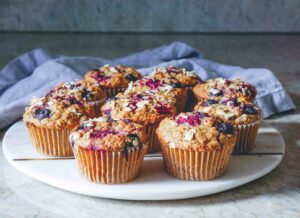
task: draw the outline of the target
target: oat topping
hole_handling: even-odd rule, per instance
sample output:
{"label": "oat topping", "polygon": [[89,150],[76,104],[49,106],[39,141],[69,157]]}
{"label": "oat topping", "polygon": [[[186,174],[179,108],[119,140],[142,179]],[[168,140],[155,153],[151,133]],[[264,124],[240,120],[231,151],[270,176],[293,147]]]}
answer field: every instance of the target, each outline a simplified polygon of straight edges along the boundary
{"label": "oat topping", "polygon": [[246,101],[253,101],[256,95],[256,89],[250,84],[246,82],[239,79],[228,80],[228,79],[221,78],[217,78],[215,79],[211,79],[202,84],[199,84],[193,88],[193,91],[196,96],[199,100],[208,98],[219,99],[223,97],[230,98],[239,98]]}
{"label": "oat topping", "polygon": [[151,76],[157,80],[162,81],[165,83],[172,85],[176,87],[187,87],[194,86],[197,84],[202,82],[201,80],[194,71],[188,71],[184,68],[169,66],[165,68],[163,67],[155,68],[151,74]]}
{"label": "oat topping", "polygon": [[143,126],[132,122],[128,120],[121,120],[117,121],[112,119],[108,117],[102,117],[95,119],[91,119],[83,123],[70,134],[70,142],[75,149],[78,145],[84,148],[93,150],[110,151],[126,151],[132,148],[142,147],[146,140],[145,130]]}
{"label": "oat topping", "polygon": [[160,139],[167,145],[171,148],[191,149],[202,150],[222,149],[222,146],[228,142],[233,143],[236,139],[235,131],[233,126],[230,122],[225,122],[215,117],[212,117],[204,113],[188,112],[186,113],[182,113],[173,118],[169,117],[164,119],[160,124],[157,130],[157,134]]}
{"label": "oat topping", "polygon": [[106,88],[124,88],[128,86],[128,85],[131,81],[135,81],[141,78],[141,74],[137,71],[134,68],[120,65],[115,66],[105,65],[98,69],[93,69],[86,73],[85,78],[88,81],[94,84],[98,84]]}
{"label": "oat topping", "polygon": [[260,119],[260,110],[255,104],[248,102],[241,101],[236,98],[227,98],[223,97],[218,100],[214,99],[209,99],[201,101],[195,106],[195,111],[208,113],[209,115],[218,117],[219,118],[224,120],[229,121],[235,124],[242,123],[250,123],[256,121]]}

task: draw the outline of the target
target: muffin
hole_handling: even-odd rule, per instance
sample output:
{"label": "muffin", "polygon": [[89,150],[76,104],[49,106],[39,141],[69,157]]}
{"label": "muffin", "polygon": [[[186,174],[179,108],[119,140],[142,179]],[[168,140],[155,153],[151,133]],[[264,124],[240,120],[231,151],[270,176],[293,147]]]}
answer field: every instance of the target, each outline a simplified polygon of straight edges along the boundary
{"label": "muffin", "polygon": [[209,180],[214,179],[224,174],[226,171],[232,151],[236,141],[236,136],[234,128],[230,123],[223,122],[215,117],[211,117],[205,113],[186,112],[188,113],[182,113],[174,117],[165,118],[160,124],[156,131],[163,155],[165,169],[170,176],[185,180]]}
{"label": "muffin", "polygon": [[168,84],[163,81],[156,80],[153,78],[148,76],[136,81],[136,82],[132,83],[131,82],[125,92],[126,95],[135,94],[142,94],[144,93],[149,94],[153,94],[163,96],[163,95],[167,98],[175,98],[176,100],[176,104],[177,112],[179,113],[183,111],[185,107],[187,96],[187,89],[185,88],[177,88],[173,85]]}
{"label": "muffin", "polygon": [[211,79],[207,81],[204,83],[196,85],[193,89],[194,94],[198,100],[199,101],[209,98],[213,99],[217,99],[217,100],[223,97],[230,98],[237,98],[240,100],[253,102],[256,96],[256,91],[255,87],[248,83],[239,79],[230,80],[222,78],[217,78],[215,79]]}
{"label": "muffin", "polygon": [[98,117],[100,118],[91,119],[83,123],[72,131],[69,139],[72,146],[77,164],[81,175],[93,182],[99,183],[110,184],[125,183],[132,180],[138,176],[140,169],[142,165],[144,156],[147,150],[146,139],[146,133],[144,127],[129,120],[122,120],[116,121],[106,117]]}
{"label": "muffin", "polygon": [[194,110],[198,112],[203,112],[221,119],[225,122],[229,122],[236,128],[237,134],[237,141],[234,150],[234,154],[246,153],[253,149],[259,126],[261,118],[261,112],[259,108],[254,104],[250,102],[239,101],[238,99],[234,98],[224,98],[224,97],[218,100],[208,99],[201,101],[195,106]]}
{"label": "muffin", "polygon": [[125,90],[129,83],[129,82],[138,80],[142,77],[140,73],[135,69],[134,68],[120,65],[113,67],[109,65],[104,65],[99,69],[95,69],[91,70],[85,74],[85,79],[91,83],[100,85],[106,92],[108,97],[112,97],[116,95],[117,93],[122,92]]}
{"label": "muffin", "polygon": [[48,92],[46,96],[48,98],[53,98],[58,101],[62,101],[68,104],[76,104],[84,109],[88,114],[90,118],[92,118],[100,116],[101,106],[105,103],[107,95],[98,85],[91,84],[84,80],[80,80],[82,81],[78,81],[70,82],[60,83]]}
{"label": "muffin", "polygon": [[44,97],[40,99],[34,98],[30,105],[26,107],[23,119],[29,131],[29,134],[33,144],[37,150],[39,152],[46,155],[53,156],[72,156],[73,152],[68,140],[69,134],[72,129],[79,125],[80,122],[86,120],[88,116],[84,109],[76,104],[65,104],[65,103]]}
{"label": "muffin", "polygon": [[143,94],[137,94],[132,96],[128,98],[125,96],[119,96],[119,98],[110,100],[101,108],[102,114],[110,117],[115,120],[129,119],[141,125],[146,127],[146,131],[148,139],[148,153],[151,153],[160,150],[155,133],[155,131],[160,121],[164,118],[170,116],[174,116],[176,113],[176,108],[172,100],[172,99],[159,98],[155,95],[149,95]]}
{"label": "muffin", "polygon": [[192,91],[192,88],[198,84],[203,82],[202,81],[198,75],[193,71],[188,71],[184,68],[175,67],[171,66],[169,66],[165,68],[161,67],[154,69],[154,70],[151,74],[151,76],[155,79],[174,86],[178,88],[187,89],[187,99],[185,107],[185,109],[181,111],[189,111],[195,106],[196,100]]}

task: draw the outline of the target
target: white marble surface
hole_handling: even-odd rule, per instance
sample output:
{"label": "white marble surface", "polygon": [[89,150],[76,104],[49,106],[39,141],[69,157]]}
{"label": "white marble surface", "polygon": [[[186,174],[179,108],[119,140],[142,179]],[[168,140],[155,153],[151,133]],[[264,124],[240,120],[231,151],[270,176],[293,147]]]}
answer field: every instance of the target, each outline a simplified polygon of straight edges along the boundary
{"label": "white marble surface", "polygon": [[300,201],[300,180],[299,176],[300,170],[298,163],[300,153],[299,146],[299,136],[298,131],[290,131],[296,127],[289,124],[293,121],[298,126],[300,122],[299,115],[295,114],[281,116],[268,122],[273,123],[282,133],[286,141],[287,147],[286,154],[282,162],[274,171],[260,179],[238,188],[218,194],[209,196],[185,200],[156,202],[138,201],[140,202],[128,201],[112,200],[82,196],[57,189],[41,183],[21,174],[11,166],[4,158],[1,149],[0,154],[0,217],[97,217],[164,217],[201,217],[199,216],[211,217],[299,217],[300,213],[299,203]]}
{"label": "white marble surface", "polygon": [[[142,201],[138,202],[102,199],[82,196],[57,189],[41,183],[25,176],[13,168],[4,158],[0,147],[0,217],[107,217],[129,217],[133,218],[162,217],[186,217],[190,218],[197,217],[264,217],[300,217],[300,166],[299,162],[300,154],[300,110],[298,109],[293,113],[280,115],[268,120],[284,137],[286,144],[286,154],[281,164],[269,174],[255,181],[238,188],[218,194],[192,199],[175,201],[149,202]],[[299,48],[300,36],[252,36],[247,35],[239,36],[210,35],[201,37],[196,35],[187,37],[191,44],[198,48],[212,59],[225,63],[246,66],[268,67],[272,69],[284,84],[298,107],[300,106]],[[34,47],[43,46],[53,51],[77,55],[82,52],[107,57],[113,54],[117,56],[137,50],[142,50],[145,42],[148,47],[164,42],[165,37],[172,41],[179,36],[164,36],[146,37],[147,40],[133,40],[131,36],[126,36],[132,40],[116,44],[107,37],[102,36],[102,42],[101,46],[105,46],[104,40],[111,49],[97,49],[99,35],[93,35],[91,39],[88,35],[55,35],[47,34],[43,36],[36,34],[35,38],[16,34],[18,38],[11,35],[0,39],[0,46],[4,52],[0,53],[0,62],[3,63],[24,51]],[[66,42],[72,41],[73,46],[74,37],[81,40],[76,41],[81,47],[72,46]],[[85,45],[84,41],[93,42],[88,49],[84,49]],[[4,134],[5,130],[0,133],[0,142]],[[183,34],[180,38],[186,38]],[[57,41],[59,37],[61,44]]]}

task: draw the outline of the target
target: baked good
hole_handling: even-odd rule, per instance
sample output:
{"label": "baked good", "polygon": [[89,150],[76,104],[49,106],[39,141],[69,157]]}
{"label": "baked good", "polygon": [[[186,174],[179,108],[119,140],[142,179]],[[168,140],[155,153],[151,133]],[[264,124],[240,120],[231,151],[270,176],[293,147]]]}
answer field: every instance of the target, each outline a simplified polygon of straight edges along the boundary
{"label": "baked good", "polygon": [[212,79],[208,80],[204,83],[196,85],[193,89],[194,94],[198,100],[199,101],[209,98],[215,99],[219,99],[223,97],[230,98],[237,98],[240,100],[253,102],[256,96],[256,91],[255,87],[248,83],[239,79],[235,79],[231,80],[222,78],[215,78],[217,79]]}
{"label": "baked good", "polygon": [[187,96],[187,89],[185,88],[177,88],[173,85],[168,84],[163,81],[156,80],[153,78],[148,76],[129,84],[128,88],[123,92],[127,95],[138,94],[142,94],[144,93],[149,94],[153,94],[162,96],[163,95],[167,98],[176,98],[176,104],[177,112],[179,113],[183,111],[185,107]]}
{"label": "baked good", "polygon": [[108,117],[99,117],[84,122],[70,133],[70,142],[73,148],[76,161],[81,175],[93,182],[108,184],[124,183],[134,179],[138,174],[142,165],[144,156],[147,150],[145,128],[141,125],[134,123],[129,120],[121,120],[115,121]]}
{"label": "baked good", "polygon": [[112,97],[116,95],[117,93],[122,92],[125,90],[129,83],[129,82],[138,80],[142,77],[140,73],[135,69],[131,67],[119,65],[115,66],[105,65],[99,69],[95,69],[91,70],[85,74],[85,79],[91,83],[100,85],[107,93],[107,97]]}
{"label": "baked good", "polygon": [[234,154],[246,153],[253,149],[259,126],[261,118],[261,112],[259,108],[254,104],[250,102],[239,101],[237,98],[225,98],[223,97],[218,100],[212,99],[208,99],[200,101],[195,107],[194,110],[198,112],[208,113],[211,116],[217,117],[225,122],[229,122],[236,128],[237,132],[237,141],[234,150]]}
{"label": "baked good", "polygon": [[38,152],[48,155],[53,156],[72,156],[73,154],[71,147],[68,141],[69,134],[72,129],[79,125],[80,122],[85,120],[88,118],[88,114],[84,110],[83,108],[76,104],[66,104],[63,102],[57,101],[54,99],[43,97],[45,98],[34,98],[29,106],[25,108],[25,112],[23,116],[23,119],[29,131],[30,137],[34,146],[35,146]]}
{"label": "baked good", "polygon": [[155,95],[151,95],[143,93],[134,95],[128,98],[125,96],[118,96],[118,98],[107,101],[105,105],[101,108],[102,114],[110,117],[115,120],[129,119],[141,125],[146,127],[146,130],[148,138],[148,153],[151,153],[160,150],[155,133],[156,128],[161,120],[166,117],[176,115],[176,108],[174,104],[172,99],[159,98]]}
{"label": "baked good", "polygon": [[172,85],[178,88],[183,88],[187,89],[187,98],[185,108],[185,109],[181,111],[189,111],[195,106],[196,100],[192,90],[193,87],[202,82],[201,78],[193,71],[189,71],[184,68],[171,66],[167,66],[169,67],[161,67],[155,68],[151,74],[151,76],[157,80],[162,81],[165,83]]}
{"label": "baked good", "polygon": [[156,132],[160,143],[164,160],[165,168],[168,174],[177,178],[187,180],[211,180],[224,174],[227,168],[228,164],[236,139],[235,129],[231,124],[222,121],[205,113],[188,112],[186,113],[182,113],[174,117],[169,117],[162,120]]}
{"label": "baked good", "polygon": [[79,80],[81,81],[77,81],[60,83],[53,88],[47,93],[46,98],[53,98],[57,101],[61,101],[67,104],[76,104],[84,109],[88,114],[90,118],[92,118],[100,116],[100,112],[101,106],[105,103],[107,95],[98,85],[92,84],[84,80]]}

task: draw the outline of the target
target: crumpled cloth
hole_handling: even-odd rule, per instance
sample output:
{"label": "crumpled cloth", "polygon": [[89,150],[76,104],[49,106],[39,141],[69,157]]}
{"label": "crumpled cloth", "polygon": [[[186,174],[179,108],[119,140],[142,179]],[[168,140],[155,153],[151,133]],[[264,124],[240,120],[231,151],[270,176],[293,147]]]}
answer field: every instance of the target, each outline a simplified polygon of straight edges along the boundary
{"label": "crumpled cloth", "polygon": [[188,70],[193,70],[204,80],[217,77],[222,77],[230,79],[236,78],[240,78],[250,83],[256,87],[258,93],[255,102],[262,110],[264,118],[283,111],[294,109],[295,105],[279,81],[269,69],[253,68],[245,69],[241,67],[220,64],[203,58],[202,54],[195,49],[184,43],[180,42],[175,42],[170,44],[136,53],[128,56],[110,60],[97,57],[71,57],[53,54],[43,49],[35,49],[19,56],[4,67],[0,72],[0,129],[9,125],[21,118],[25,107],[30,101],[33,96],[41,97],[54,86],[60,82],[70,81],[81,78],[89,69],[98,68],[105,64],[115,65],[119,64],[131,66],[136,68],[144,75],[150,73],[154,67],[172,65],[186,68]]}

